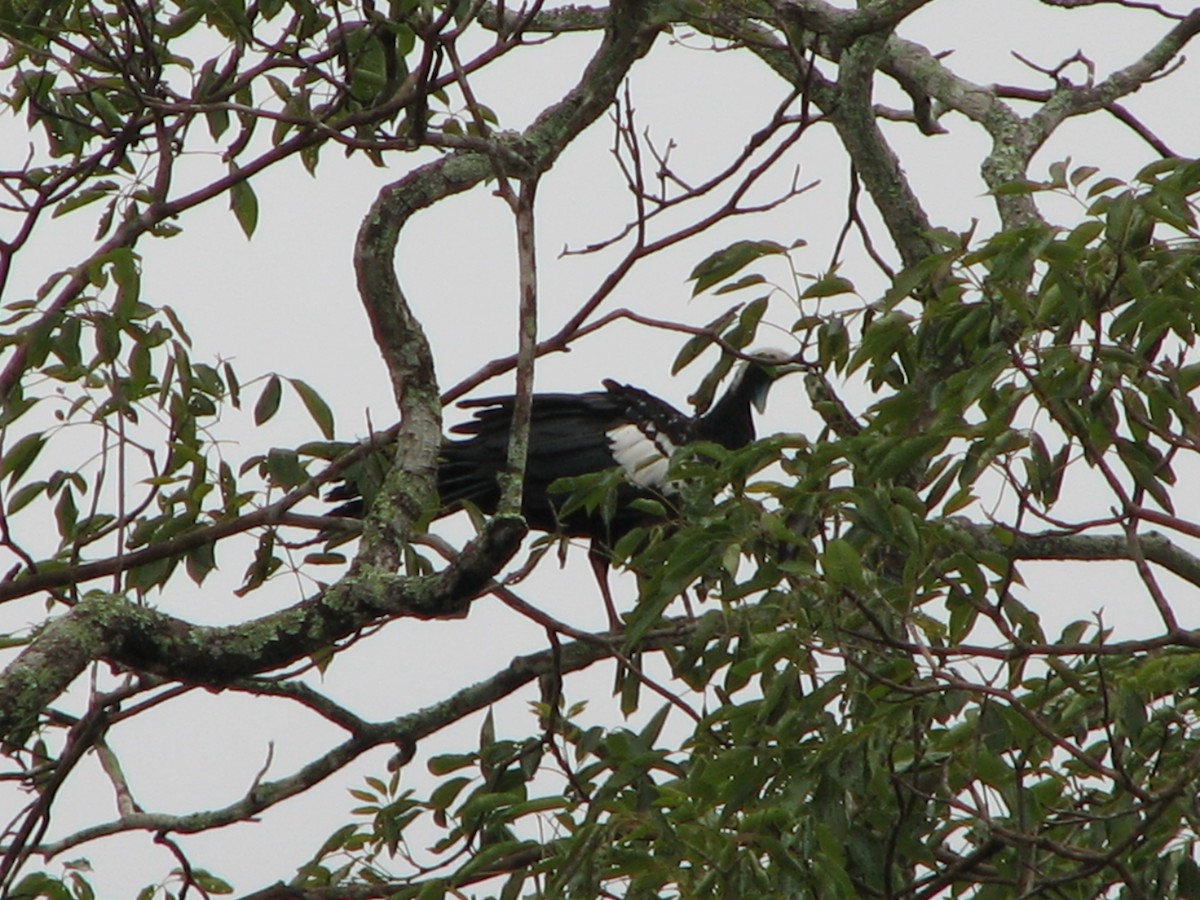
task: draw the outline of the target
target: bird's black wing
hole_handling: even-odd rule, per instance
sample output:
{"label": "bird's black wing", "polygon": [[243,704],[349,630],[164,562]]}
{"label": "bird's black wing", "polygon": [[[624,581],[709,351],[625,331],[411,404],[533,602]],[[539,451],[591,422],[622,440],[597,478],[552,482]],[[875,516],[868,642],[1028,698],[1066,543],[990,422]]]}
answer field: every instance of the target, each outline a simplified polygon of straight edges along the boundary
{"label": "bird's black wing", "polygon": [[[535,394],[532,403],[523,511],[532,528],[549,531],[556,530],[557,522],[548,486],[559,479],[603,471],[615,465],[606,433],[626,416],[623,402],[605,391],[579,394]],[[444,443],[439,468],[439,492],[443,505],[450,509],[467,500],[486,512],[494,512],[499,500],[498,477],[506,467],[514,398],[494,397],[466,402],[462,406],[478,409],[473,418],[452,428],[450,433],[467,437]]]}
{"label": "bird's black wing", "polygon": [[[668,404],[638,388],[606,380],[605,390],[578,394],[535,394],[533,398],[522,511],[532,529],[593,537],[605,542],[615,539],[644,517],[629,505],[634,498],[663,492],[668,461],[675,448],[689,441],[692,420]],[[443,443],[438,465],[438,488],[443,515],[469,503],[490,514],[496,512],[500,497],[499,476],[506,470],[514,401],[512,395],[469,400],[459,405],[475,411],[473,417],[449,429],[452,437]],[[559,480],[604,472],[617,467],[623,468],[626,483],[619,490],[616,513],[608,519],[579,510],[564,519],[558,514],[566,495],[550,492],[550,485]],[[355,478],[329,492],[327,499],[349,500],[333,514],[362,515],[362,500],[355,500],[362,486]]]}
{"label": "bird's black wing", "polygon": [[[606,391],[577,394],[535,394],[532,403],[529,447],[524,488],[523,514],[534,529],[595,536],[601,525],[592,517],[579,513],[564,521],[556,512],[564,496],[550,493],[549,486],[559,479],[599,473],[621,465],[629,484],[619,499],[616,519],[603,525],[610,534],[626,530],[634,520],[627,502],[647,491],[661,491],[670,453],[685,440],[690,420],[672,406],[637,388],[606,380]],[[498,475],[505,469],[514,398],[505,396],[470,401],[461,405],[478,410],[473,419],[451,428],[451,433],[468,437],[444,444],[439,475],[439,493],[447,508],[467,501],[490,513],[499,503]]]}

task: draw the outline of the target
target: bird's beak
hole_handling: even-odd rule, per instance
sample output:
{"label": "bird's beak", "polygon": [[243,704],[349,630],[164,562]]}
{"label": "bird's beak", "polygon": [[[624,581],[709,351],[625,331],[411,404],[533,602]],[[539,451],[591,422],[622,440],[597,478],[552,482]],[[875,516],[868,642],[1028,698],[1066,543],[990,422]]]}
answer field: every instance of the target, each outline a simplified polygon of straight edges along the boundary
{"label": "bird's beak", "polygon": [[805,371],[805,366],[799,363],[784,363],[764,368],[769,377],[769,381],[750,398],[753,405],[759,414],[764,414],[770,386],[773,382],[787,375]]}

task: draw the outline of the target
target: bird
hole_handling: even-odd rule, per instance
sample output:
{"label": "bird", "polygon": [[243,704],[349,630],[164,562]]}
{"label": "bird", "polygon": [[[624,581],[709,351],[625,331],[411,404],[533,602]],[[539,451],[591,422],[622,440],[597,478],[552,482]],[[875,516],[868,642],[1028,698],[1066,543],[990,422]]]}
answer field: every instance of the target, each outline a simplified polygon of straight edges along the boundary
{"label": "bird", "polygon": [[[681,447],[707,440],[732,450],[747,446],[756,436],[751,407],[763,412],[770,387],[778,377],[801,369],[786,351],[771,348],[753,351],[740,363],[722,397],[702,415],[690,416],[643,389],[611,379],[602,380],[602,390],[579,393],[537,393],[533,394],[521,513],[531,530],[590,540],[589,556],[614,630],[619,625],[606,578],[612,548],[629,530],[656,520],[652,505],[634,503],[640,499],[668,500],[679,488],[669,480],[670,460]],[[452,427],[439,455],[437,474],[439,505],[435,519],[469,506],[489,515],[497,511],[501,494],[499,477],[506,469],[515,397],[509,395],[463,400],[459,407],[474,411],[471,419]],[[563,506],[571,492],[552,489],[557,481],[608,472],[618,472],[615,506],[599,510],[580,505]],[[352,475],[325,495],[329,502],[343,501],[330,515],[361,517],[364,511],[363,486]]]}

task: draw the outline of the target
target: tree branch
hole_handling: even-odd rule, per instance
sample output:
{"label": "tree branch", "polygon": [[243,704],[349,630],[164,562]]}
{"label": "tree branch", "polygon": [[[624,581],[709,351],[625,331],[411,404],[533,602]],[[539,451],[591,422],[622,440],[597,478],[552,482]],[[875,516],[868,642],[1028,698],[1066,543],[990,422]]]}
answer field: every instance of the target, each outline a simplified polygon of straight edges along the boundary
{"label": "tree branch", "polygon": [[[360,292],[389,371],[403,418],[396,462],[365,525],[363,546],[349,573],[333,587],[286,610],[237,626],[203,629],[113,596],[88,599],[46,626],[0,676],[0,737],[19,744],[36,725],[39,711],[70,684],[90,661],[99,658],[168,678],[212,684],[267,671],[312,653],[378,619],[407,615],[431,618],[459,613],[515,551],[526,528],[518,518],[497,516],[465,550],[458,561],[433,577],[398,578],[401,547],[432,498],[436,454],[440,439],[440,413],[431,353],[419,325],[408,306],[393,267],[400,231],[412,214],[449,195],[469,189],[495,173],[497,167],[521,177],[548,170],[568,143],[609,107],[630,66],[649,49],[660,27],[642,2],[614,2],[605,38],[576,87],[537,118],[524,135],[498,138],[495,156],[461,152],[420,168],[382,190],[359,232],[355,260]],[[526,170],[512,172],[514,152]]]}
{"label": "tree branch", "polygon": [[[406,759],[418,742],[473,713],[482,710],[546,675],[576,672],[613,656],[618,646],[598,640],[564,642],[557,647],[518,657],[491,677],[463,689],[428,707],[385,722],[361,724],[349,738],[288,776],[271,781],[256,783],[242,799],[220,808],[183,815],[139,812],[80,830],[61,839],[35,846],[31,851],[48,859],[86,842],[112,834],[136,830],[196,833],[244,821],[280,802],[305,791],[375,747],[393,743],[404,746]],[[688,640],[692,634],[711,632],[731,614],[716,609],[696,619],[674,620],[647,634],[639,649],[645,651],[665,650]],[[735,615],[754,614],[752,609]]]}

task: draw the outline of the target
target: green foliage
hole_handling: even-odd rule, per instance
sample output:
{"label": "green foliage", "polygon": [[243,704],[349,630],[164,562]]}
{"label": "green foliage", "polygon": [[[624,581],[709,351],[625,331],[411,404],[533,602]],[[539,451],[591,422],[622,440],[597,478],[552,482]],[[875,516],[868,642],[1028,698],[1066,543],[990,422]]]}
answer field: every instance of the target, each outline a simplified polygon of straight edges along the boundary
{"label": "green foliage", "polygon": [[[1065,896],[1113,896],[1123,886],[1143,896],[1188,896],[1200,883],[1192,802],[1200,777],[1196,691],[1200,659],[1192,645],[1115,644],[1100,617],[1048,636],[1023,587],[1020,546],[1037,536],[1025,523],[1061,522],[1054,536],[1082,547],[1111,528],[1106,520],[1071,519],[1066,492],[1102,489],[1117,502],[1155,504],[1169,514],[1174,467],[1198,425],[1190,355],[1200,317],[1200,252],[1193,216],[1200,164],[1179,161],[1143,172],[1135,185],[1093,184],[1086,168],[1051,188],[1090,192],[1089,218],[1071,229],[1003,233],[979,243],[947,237],[944,251],[897,277],[894,290],[874,307],[806,316],[798,325],[823,370],[858,375],[877,390],[864,424],[812,441],[781,435],[734,453],[703,444],[672,464],[684,492],[672,501],[673,525],[637,530],[617,547],[622,561],[639,575],[640,602],[626,620],[625,651],[646,644],[690,590],[705,603],[667,654],[676,698],[631,728],[588,725],[583,710],[556,694],[534,706],[539,730],[525,739],[497,739],[489,719],[479,751],[432,759],[437,788],[359,810],[372,818],[339,845],[367,867],[403,856],[405,828],[434,827],[442,836],[432,849],[447,863],[436,878],[414,879],[403,896],[448,896],[489,874],[499,896],[594,897],[607,890],[633,897],[960,895],[995,899],[1051,885]],[[597,478],[563,486],[569,503],[597,510],[611,504],[619,483]],[[861,320],[848,354],[817,339],[838,318]],[[958,517],[1000,493],[989,527]],[[647,700],[646,685],[630,673],[636,699]],[[686,364],[701,345],[697,340],[680,354]]]}
{"label": "green foliage", "polygon": [[[1066,196],[1081,210],[1077,221],[1051,228],[1037,219],[988,237],[937,230],[917,237],[930,251],[897,272],[881,296],[862,295],[839,263],[815,274],[796,271],[799,243],[738,239],[692,268],[693,296],[744,297],[683,344],[677,371],[713,348],[747,349],[786,297],[796,306],[791,331],[824,433],[774,436],[737,452],[695,445],[671,461],[677,494],[637,501],[650,520],[612,547],[614,562],[636,574],[639,597],[619,642],[555,630],[542,660],[522,659],[483,688],[539,665],[541,695],[520,725],[488,711],[472,745],[428,757],[418,778],[415,745],[397,723],[364,724],[291,677],[232,683],[220,672],[195,684],[295,696],[353,734],[337,764],[390,739],[402,745],[395,772],[352,789],[353,813],[297,872],[294,888],[419,898],[481,894],[552,897],[1200,896],[1195,797],[1200,787],[1199,639],[1174,617],[1200,580],[1195,554],[1146,528],[1148,523],[1194,538],[1200,532],[1181,489],[1199,450],[1200,231],[1195,224],[1200,162],[1164,158],[1125,183],[1089,167],[1055,162],[1045,180],[1015,179],[994,192],[1001,203]],[[184,1],[162,4],[0,2],[5,104],[27,123],[35,146],[25,167],[2,172],[7,210],[27,224],[4,236],[4,268],[45,219],[86,220],[96,239],[90,253],[0,309],[0,541],[16,563],[0,584],[6,600],[33,584],[50,612],[78,609],[92,590],[147,605],[182,572],[200,585],[222,564],[244,572],[240,597],[285,572],[320,578],[346,555],[308,551],[322,528],[291,515],[331,464],[358,483],[370,504],[391,467],[391,444],[372,454],[337,442],[333,411],[313,385],[283,373],[245,372],[197,350],[174,309],[142,288],[144,242],[178,235],[188,209],[217,197],[249,240],[261,223],[256,174],[293,156],[313,175],[330,143],[382,165],[389,150],[488,150],[493,166],[510,157],[496,114],[465,91],[458,41],[478,10],[466,4]],[[91,719],[48,708],[9,751],[31,797],[31,833],[76,761],[111,726],[182,687],[131,666]],[[1114,636],[1102,615],[1048,627],[1053,596],[1026,587],[1030,560],[1108,559],[1133,571],[1151,636]],[[48,872],[3,870],[6,897],[91,900],[84,860]],[[623,724],[597,717],[567,676],[616,651]],[[559,485],[565,508],[612,513],[628,486],[615,471]],[[220,876],[182,864],[140,897],[229,894]],[[187,153],[221,159],[220,175],[201,190],[180,193],[175,162]],[[491,702],[476,685],[429,714],[439,728]],[[321,440],[283,447],[271,435],[290,405]],[[221,431],[225,417],[241,417],[262,439],[235,459]],[[436,565],[408,546],[400,563],[408,587],[425,587]],[[724,351],[691,400],[704,409],[735,358]],[[24,867],[35,853],[10,826],[0,856]],[[473,71],[523,40],[499,29]],[[3,649],[40,648],[38,630],[0,636]],[[255,784],[245,802],[268,804],[279,783]],[[341,646],[329,646],[303,661],[322,673]],[[325,778],[333,753],[296,778]],[[135,654],[154,635],[123,635]],[[661,157],[659,177],[686,185]]]}
{"label": "green foliage", "polygon": [[[401,14],[421,17],[415,4],[399,4],[396,19],[346,26],[340,9],[306,3],[222,4],[180,2],[167,9],[122,10],[88,2],[0,5],[0,32],[7,41],[5,99],[11,111],[26,117],[35,139],[45,141],[45,161],[4,179],[15,208],[26,210],[31,227],[45,210],[57,217],[93,217],[99,249],[75,269],[51,274],[36,295],[4,304],[0,352],[20,354],[6,371],[0,418],[0,476],[6,480],[0,503],[16,524],[51,503],[59,539],[58,548],[20,547],[29,571],[110,559],[117,553],[145,551],[150,559],[130,570],[125,587],[142,594],[167,582],[181,561],[198,582],[215,567],[214,544],[199,533],[260,507],[272,490],[293,490],[308,481],[309,473],[294,451],[277,448],[232,465],[220,454],[217,426],[225,407],[240,408],[241,378],[230,363],[193,361],[190,339],[172,308],[142,296],[139,237],[171,237],[181,230],[176,217],[191,206],[223,193],[247,238],[256,228],[260,209],[250,177],[268,160],[296,154],[314,172],[321,148],[342,126],[381,139],[414,127],[407,115],[428,104],[387,104],[406,72],[405,57],[416,50],[415,33]],[[326,440],[334,439],[333,413],[313,386],[271,374],[253,409],[255,423],[265,425],[282,406],[284,382],[289,383]],[[229,176],[186,198],[171,193],[173,161],[188,149],[210,152],[215,143],[227,164]],[[132,488],[116,507],[94,465],[113,452],[115,434],[137,442],[136,461],[125,459],[122,477]],[[262,534],[245,588],[255,587],[284,564],[271,533]],[[276,118],[266,158],[255,135],[264,116]],[[198,60],[193,53],[214,37],[227,56]],[[29,234],[20,231],[5,253],[17,252]],[[156,552],[182,540],[179,552]]]}
{"label": "green foliage", "polygon": [[[782,254],[786,252],[784,247],[772,241],[754,241],[744,240],[737,242],[709,256],[694,268],[689,279],[695,282],[693,289],[693,296],[701,293],[729,278],[762,256]],[[726,286],[725,290],[744,287],[751,283],[743,279],[735,285]]]}

